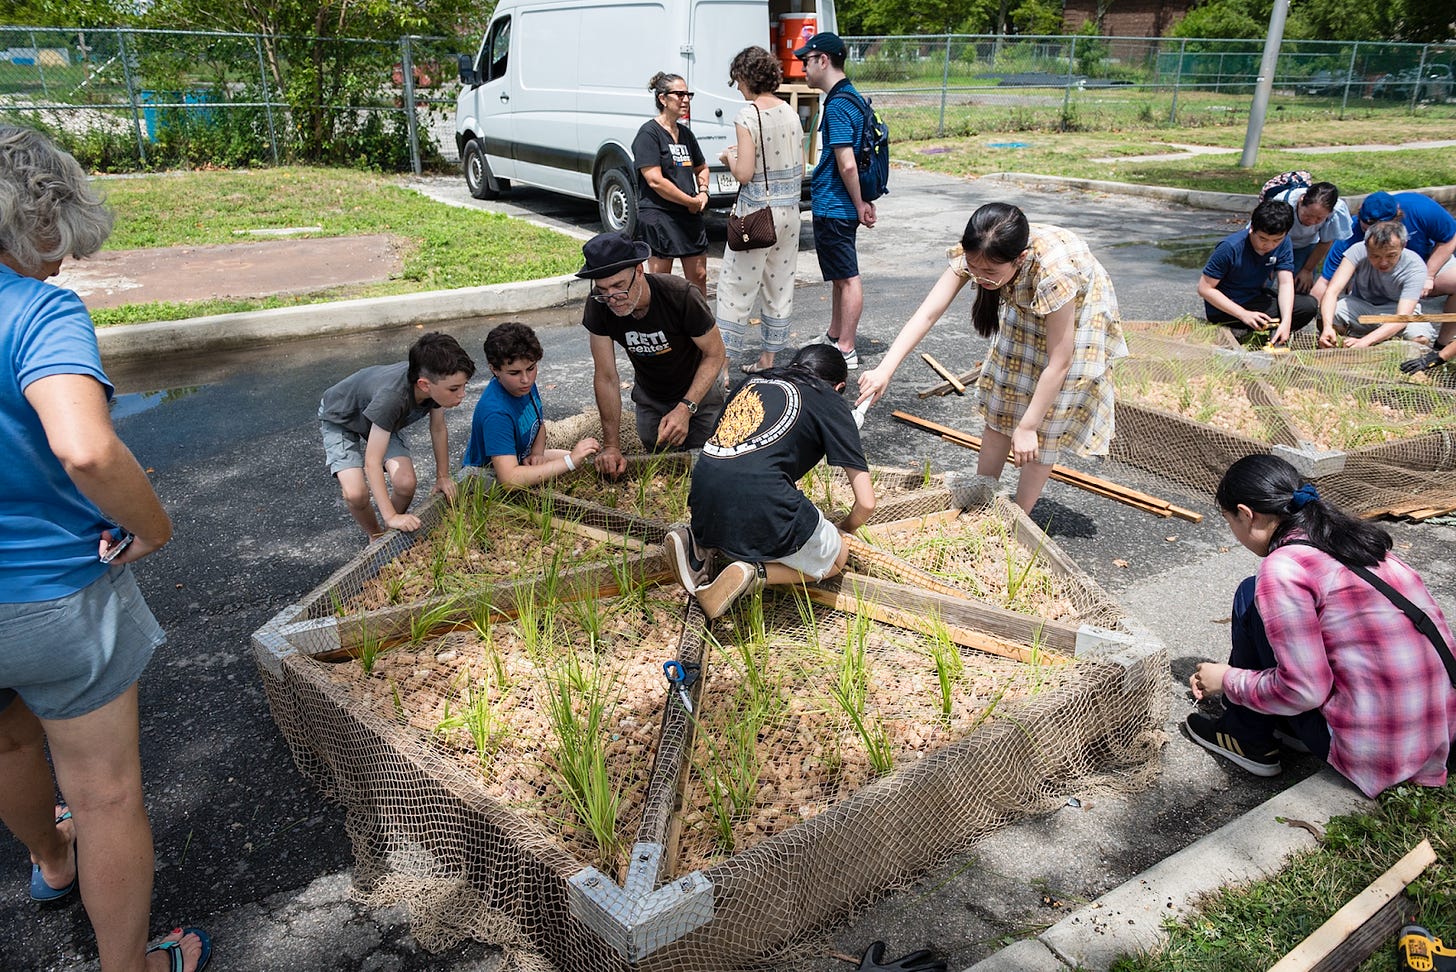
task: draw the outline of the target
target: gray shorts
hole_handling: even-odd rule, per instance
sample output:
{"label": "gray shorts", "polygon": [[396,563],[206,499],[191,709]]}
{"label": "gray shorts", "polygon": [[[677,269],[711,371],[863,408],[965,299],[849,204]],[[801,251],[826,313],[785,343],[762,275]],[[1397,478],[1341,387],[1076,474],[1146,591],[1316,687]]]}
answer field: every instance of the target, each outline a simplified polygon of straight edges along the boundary
{"label": "gray shorts", "polygon": [[[363,469],[367,437],[329,420],[320,420],[320,428],[326,456],[326,462],[332,475],[337,476],[341,470],[352,468]],[[399,457],[410,458],[411,452],[398,431],[391,434],[385,456],[386,461]]]}
{"label": "gray shorts", "polygon": [[[1358,318],[1365,315],[1396,314],[1397,303],[1376,304],[1348,294],[1338,300],[1334,317],[1336,328],[1353,337],[1363,337],[1383,325],[1359,323]],[[1439,325],[1429,322],[1409,322],[1400,336],[1406,340],[1428,344],[1434,341]],[[1418,302],[1411,313],[1418,315],[1423,314],[1421,306]]]}
{"label": "gray shorts", "polygon": [[[699,411],[691,418],[687,439],[676,449],[681,450],[701,449],[715,430],[725,401],[726,395],[721,382],[715,380],[699,405]],[[664,402],[650,397],[640,390],[640,384],[634,383],[630,396],[636,407],[635,421],[639,437],[649,451],[656,450],[657,431],[663,417],[679,404],[679,400]]]}
{"label": "gray shorts", "polygon": [[840,532],[819,510],[819,523],[809,540],[795,552],[776,561],[815,580],[823,580],[834,567],[842,546]]}
{"label": "gray shorts", "polygon": [[87,714],[116,699],[138,680],[156,648],[166,637],[145,602],[129,567],[112,565],[100,578],[78,592],[51,601],[0,604],[0,687],[0,711],[18,695],[37,717],[48,720],[70,719]]}

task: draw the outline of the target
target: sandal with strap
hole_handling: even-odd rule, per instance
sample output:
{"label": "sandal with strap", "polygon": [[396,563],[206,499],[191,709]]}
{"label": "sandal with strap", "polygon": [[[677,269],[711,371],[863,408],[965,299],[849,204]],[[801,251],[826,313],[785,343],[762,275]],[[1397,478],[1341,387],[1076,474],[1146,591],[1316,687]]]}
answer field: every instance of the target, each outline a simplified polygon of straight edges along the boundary
{"label": "sandal with strap", "polygon": [[757,362],[741,364],[740,368],[741,372],[746,375],[751,375],[760,373],[770,369],[772,365],[765,366]]}
{"label": "sandal with strap", "polygon": [[201,928],[190,927],[182,929],[182,937],[176,940],[166,941],[148,947],[147,953],[165,952],[169,960],[169,972],[185,972],[185,959],[181,944],[181,939],[194,934],[202,945],[193,972],[201,972],[208,965],[212,952],[210,937]]}
{"label": "sandal with strap", "polygon": [[[33,864],[29,888],[30,897],[33,902],[44,904],[56,904],[71,896],[78,888],[78,878],[74,878],[70,883],[61,888],[54,888],[45,881],[39,865]],[[71,811],[64,804],[60,804],[61,812],[54,818],[57,825],[72,818]]]}

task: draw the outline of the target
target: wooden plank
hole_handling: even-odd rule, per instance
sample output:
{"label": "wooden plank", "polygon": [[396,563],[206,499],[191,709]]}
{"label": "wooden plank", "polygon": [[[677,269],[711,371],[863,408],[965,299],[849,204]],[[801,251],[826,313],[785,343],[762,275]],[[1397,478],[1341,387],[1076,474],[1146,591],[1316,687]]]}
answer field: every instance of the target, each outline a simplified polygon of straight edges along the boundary
{"label": "wooden plank", "polygon": [[1414,314],[1410,315],[1384,314],[1360,315],[1357,320],[1362,324],[1404,323],[1421,322],[1441,323],[1456,322],[1456,313],[1434,313],[1430,314]]}
{"label": "wooden plank", "polygon": [[[864,614],[877,621],[903,628],[929,634],[933,624],[925,617],[872,601],[860,601],[851,593],[842,591],[836,592],[808,586],[807,591],[811,600],[847,614],[853,614],[862,609]],[[951,640],[958,645],[1031,664],[1033,658],[1030,649],[995,637],[943,622]],[[1063,662],[1064,658],[1054,653],[1044,653],[1036,659],[1042,663]]]}
{"label": "wooden plank", "polygon": [[[1052,464],[1050,478],[1091,491],[1099,491],[1099,495],[1163,516],[1172,515],[1196,524],[1204,518],[1198,513],[1105,479],[1071,469],[1060,464]],[[977,436],[897,410],[892,413],[892,417],[920,428],[941,434],[944,438],[979,452],[982,442]]]}
{"label": "wooden plank", "polygon": [[1437,858],[1428,840],[1424,840],[1340,909],[1328,920],[1272,967],[1268,972],[1311,972],[1334,950],[1426,870]]}
{"label": "wooden plank", "polygon": [[921,356],[923,361],[945,381],[950,384],[953,390],[959,395],[964,395],[966,389],[963,383],[928,352],[922,352]]}
{"label": "wooden plank", "polygon": [[1345,972],[1358,966],[1394,938],[1402,927],[1409,924],[1415,913],[1415,906],[1403,892],[1397,895],[1361,926],[1322,960],[1312,967],[1311,972]]}
{"label": "wooden plank", "polygon": [[956,520],[963,511],[958,508],[950,508],[939,512],[868,525],[862,527],[861,531],[871,537],[880,537],[886,533],[909,528],[923,530],[932,525]]}
{"label": "wooden plank", "polygon": [[945,623],[988,635],[995,640],[1025,646],[1037,641],[1045,649],[1070,655],[1075,653],[1078,631],[1077,625],[1019,614],[986,601],[950,596],[876,577],[851,572],[835,576],[810,587],[848,595],[851,604],[857,596],[903,612],[917,619],[915,630],[922,630],[928,618],[938,617]]}
{"label": "wooden plank", "polygon": [[[954,390],[949,381],[943,381],[937,384],[921,390],[917,392],[917,397],[921,399],[944,396]],[[957,376],[958,380],[963,384],[969,384],[978,378],[980,371],[980,362],[974,368]]]}

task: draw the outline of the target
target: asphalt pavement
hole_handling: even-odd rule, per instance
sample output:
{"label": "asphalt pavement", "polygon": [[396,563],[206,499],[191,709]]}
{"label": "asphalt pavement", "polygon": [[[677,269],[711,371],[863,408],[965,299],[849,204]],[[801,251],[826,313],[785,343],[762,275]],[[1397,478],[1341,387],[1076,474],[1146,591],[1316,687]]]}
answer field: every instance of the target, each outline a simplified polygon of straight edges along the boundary
{"label": "asphalt pavement", "polygon": [[[469,942],[440,955],[420,950],[400,910],[365,910],[349,899],[350,851],[341,811],[299,776],[267,709],[249,649],[250,632],[355,555],[363,545],[322,462],[315,416],[320,391],[360,366],[400,359],[419,330],[409,326],[249,349],[108,361],[119,392],[116,427],[146,468],[177,526],[173,543],[135,568],[149,602],[170,636],[141,682],[142,755],[157,858],[153,931],[197,923],[213,933],[217,970],[494,970],[501,964],[493,948]],[[828,953],[858,953],[875,938],[890,941],[891,954],[933,944],[960,970],[1037,931],[1316,770],[1313,760],[1292,761],[1283,777],[1255,781],[1187,743],[1175,727],[1190,709],[1183,683],[1197,660],[1226,654],[1229,598],[1256,560],[1230,538],[1210,499],[1107,463],[1075,463],[1204,513],[1202,524],[1158,519],[1060,484],[1051,483],[1033,515],[1068,553],[1170,648],[1169,719],[1161,777],[1141,793],[1091,792],[1076,806],[1012,825],[825,933],[823,947],[803,968],[814,972],[850,968]],[[944,267],[944,253],[977,205],[997,198],[1017,202],[1031,217],[1082,233],[1112,274],[1125,319],[1163,319],[1198,310],[1194,270],[1176,264],[1177,243],[1215,238],[1236,228],[1237,218],[1148,198],[1075,190],[1039,191],[991,180],[968,181],[898,170],[875,229],[861,234],[866,303],[858,351],[871,367]],[[93,969],[95,945],[81,909],[39,910],[25,897],[26,852],[0,833],[0,860],[12,860],[12,880],[0,883],[0,970]],[[974,432],[974,411],[967,399],[915,397],[935,377],[911,361],[866,421],[865,450],[875,464],[973,466],[974,455],[891,421],[895,407]],[[590,359],[577,305],[513,314],[536,328],[546,351],[539,380],[548,418],[561,418],[591,405]],[[436,197],[513,212],[588,235],[595,230],[595,206],[524,189],[498,204],[471,201],[457,178],[418,183]],[[1456,531],[1444,526],[1392,526],[1401,555],[1420,568],[1448,612],[1456,606]],[[798,343],[824,332],[829,308],[805,224],[793,329]],[[968,369],[984,352],[963,301],[933,331],[923,346],[951,368]],[[466,406],[448,414],[453,454],[459,455],[475,395],[488,377],[482,357]],[[474,352],[496,319],[474,318],[445,327]],[[412,437],[417,459],[429,466],[428,437],[421,426]],[[714,222],[714,247],[721,253],[722,222]]]}

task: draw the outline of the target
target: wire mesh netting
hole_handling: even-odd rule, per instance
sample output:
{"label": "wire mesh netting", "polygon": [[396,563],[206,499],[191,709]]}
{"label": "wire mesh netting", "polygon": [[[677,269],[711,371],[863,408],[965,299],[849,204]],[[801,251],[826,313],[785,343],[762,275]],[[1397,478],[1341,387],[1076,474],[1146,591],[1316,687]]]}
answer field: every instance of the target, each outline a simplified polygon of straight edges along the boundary
{"label": "wire mesh netting", "polygon": [[1126,325],[1131,356],[1116,364],[1117,430],[1112,456],[1199,491],[1212,491],[1229,464],[1242,456],[1273,451],[1291,461],[1330,498],[1349,511],[1365,515],[1408,515],[1419,511],[1456,508],[1456,485],[1449,474],[1456,466],[1456,390],[1436,383],[1425,375],[1405,376],[1399,364],[1418,351],[1397,340],[1368,349],[1317,349],[1308,333],[1297,338],[1292,349],[1241,349],[1227,329],[1178,321],[1166,324],[1142,322]]}
{"label": "wire mesh netting", "polygon": [[[274,714],[303,771],[346,807],[360,892],[373,903],[407,903],[416,936],[430,948],[469,936],[503,945],[521,969],[707,969],[790,968],[819,928],[1012,818],[1056,806],[1072,789],[1141,787],[1155,770],[1166,698],[1166,655],[1003,497],[971,510],[949,509],[949,490],[926,472],[875,470],[877,482],[900,488],[902,517],[866,530],[845,576],[747,598],[713,624],[671,578],[657,540],[668,509],[527,490],[506,494],[478,475],[464,480],[456,503],[428,505],[416,540],[391,534],[255,635],[255,649]],[[686,479],[684,458],[634,457],[624,495]],[[388,592],[395,565],[413,558],[424,565],[415,588]],[[452,573],[478,554],[514,567],[461,580]],[[821,472],[805,493],[833,506],[840,497]],[[946,584],[974,588],[973,598],[944,592]],[[677,662],[678,684],[663,677],[665,661]]]}

